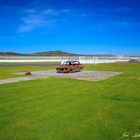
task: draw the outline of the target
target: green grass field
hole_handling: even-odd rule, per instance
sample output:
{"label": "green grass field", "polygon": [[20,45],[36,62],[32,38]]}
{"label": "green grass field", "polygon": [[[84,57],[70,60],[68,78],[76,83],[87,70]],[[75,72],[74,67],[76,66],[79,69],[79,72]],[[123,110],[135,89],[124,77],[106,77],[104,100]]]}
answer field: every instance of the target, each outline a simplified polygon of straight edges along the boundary
{"label": "green grass field", "polygon": [[5,79],[9,78],[18,77],[24,76],[25,75],[13,74],[19,72],[31,71],[44,70],[48,70],[53,69],[56,67],[54,66],[10,66],[8,67],[0,67],[0,79]]}
{"label": "green grass field", "polygon": [[[130,63],[113,63],[110,64],[86,65],[85,69],[92,70],[123,71],[124,74],[110,78],[106,80],[95,82],[76,80],[71,79],[53,78],[43,79],[23,82],[1,85],[0,86],[0,140],[132,140],[139,140],[138,134],[140,134],[140,64]],[[0,68],[0,79],[17,76],[10,73],[13,72],[24,71],[28,69],[33,70],[52,69],[52,67],[7,67],[3,68]]]}

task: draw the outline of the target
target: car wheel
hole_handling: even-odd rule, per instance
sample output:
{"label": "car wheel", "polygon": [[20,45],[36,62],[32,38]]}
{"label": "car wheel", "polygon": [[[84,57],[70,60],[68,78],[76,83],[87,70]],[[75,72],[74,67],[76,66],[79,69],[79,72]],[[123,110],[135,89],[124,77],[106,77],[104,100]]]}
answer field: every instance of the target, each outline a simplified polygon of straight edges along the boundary
{"label": "car wheel", "polygon": [[74,69],[72,69],[71,68],[70,73],[74,73]]}

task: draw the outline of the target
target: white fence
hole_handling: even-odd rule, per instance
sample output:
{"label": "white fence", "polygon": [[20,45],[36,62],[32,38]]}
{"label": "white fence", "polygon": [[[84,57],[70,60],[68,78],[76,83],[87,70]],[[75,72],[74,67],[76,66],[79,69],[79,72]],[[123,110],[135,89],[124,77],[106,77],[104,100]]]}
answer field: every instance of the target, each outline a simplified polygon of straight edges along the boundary
{"label": "white fence", "polygon": [[84,64],[89,63],[89,64],[104,63],[120,62],[126,62],[130,60],[131,59],[133,58],[125,57],[119,57],[121,56],[117,57],[111,57],[113,56],[108,57],[96,56],[80,56],[78,57],[63,57],[61,63],[65,62],[63,61],[75,60],[79,61]]}
{"label": "white fence", "polygon": [[103,56],[67,56],[69,57],[65,56],[49,56],[51,57],[45,56],[0,56],[0,62],[9,62],[7,63],[14,62],[58,62],[63,63],[65,61],[79,61],[84,64],[89,63],[89,64],[104,63],[121,62],[126,62],[130,60],[131,59],[136,59],[140,60],[140,57],[133,57],[117,56],[105,56],[107,57]]}

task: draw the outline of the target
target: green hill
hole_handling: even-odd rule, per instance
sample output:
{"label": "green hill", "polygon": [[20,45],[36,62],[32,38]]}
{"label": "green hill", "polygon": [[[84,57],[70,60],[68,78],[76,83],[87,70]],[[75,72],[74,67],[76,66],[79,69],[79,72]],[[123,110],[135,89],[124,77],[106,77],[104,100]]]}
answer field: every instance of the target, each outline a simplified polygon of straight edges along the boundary
{"label": "green hill", "polygon": [[47,51],[45,52],[40,52],[28,54],[25,54],[13,52],[0,52],[0,56],[76,56],[79,54],[74,54],[61,51]]}
{"label": "green hill", "polygon": [[46,51],[48,52],[44,52],[34,53],[30,55],[39,56],[76,56],[78,54],[74,54],[61,51]]}
{"label": "green hill", "polygon": [[21,56],[30,55],[28,54],[24,54],[13,52],[0,52],[0,56]]}
{"label": "green hill", "polygon": [[112,57],[110,56],[115,56],[117,55],[112,55],[108,54],[104,55],[91,55],[85,54],[87,55],[81,54],[76,54],[60,51],[46,51],[44,52],[30,53],[23,54],[23,53],[9,52],[0,52],[0,56],[96,56],[107,57],[105,56]]}

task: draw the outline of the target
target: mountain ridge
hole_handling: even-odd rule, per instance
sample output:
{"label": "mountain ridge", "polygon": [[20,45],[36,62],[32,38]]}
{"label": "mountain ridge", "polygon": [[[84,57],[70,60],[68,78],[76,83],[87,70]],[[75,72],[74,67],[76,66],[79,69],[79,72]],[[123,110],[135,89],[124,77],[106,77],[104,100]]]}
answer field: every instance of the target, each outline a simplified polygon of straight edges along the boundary
{"label": "mountain ridge", "polygon": [[60,51],[43,51],[43,52],[29,53],[24,53],[10,52],[0,52],[0,56],[118,56],[116,55],[105,54],[99,55],[94,55],[96,54],[92,55],[84,54],[79,54],[71,53]]}

